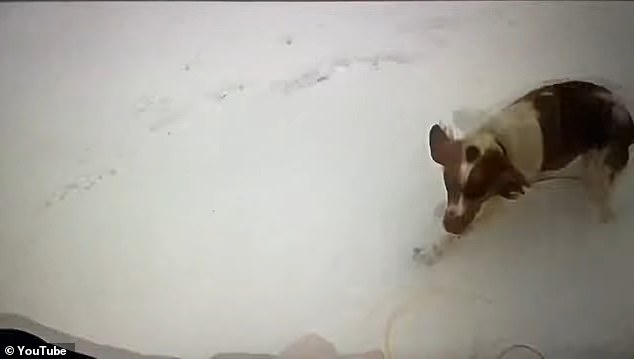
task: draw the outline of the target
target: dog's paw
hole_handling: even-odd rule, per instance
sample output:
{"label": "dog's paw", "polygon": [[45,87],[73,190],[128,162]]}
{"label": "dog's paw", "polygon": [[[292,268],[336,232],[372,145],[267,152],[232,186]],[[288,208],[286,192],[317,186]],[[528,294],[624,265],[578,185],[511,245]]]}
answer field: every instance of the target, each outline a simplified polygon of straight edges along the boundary
{"label": "dog's paw", "polygon": [[436,264],[442,255],[442,248],[440,244],[435,243],[422,247],[417,247],[413,249],[413,260],[418,263],[422,263],[429,266]]}

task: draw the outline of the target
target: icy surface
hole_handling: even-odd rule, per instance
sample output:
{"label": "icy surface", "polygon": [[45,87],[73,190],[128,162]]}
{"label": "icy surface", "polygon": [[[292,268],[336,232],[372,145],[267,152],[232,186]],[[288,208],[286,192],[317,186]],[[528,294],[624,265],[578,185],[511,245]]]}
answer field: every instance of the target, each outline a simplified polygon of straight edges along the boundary
{"label": "icy surface", "polygon": [[276,352],[303,334],[317,332],[344,352],[361,352],[381,347],[387,318],[394,308],[415,298],[417,305],[395,325],[393,345],[398,358],[462,358],[487,356],[512,343],[529,343],[558,358],[619,358],[632,349],[634,314],[634,235],[634,174],[623,177],[615,202],[617,221],[600,227],[580,188],[569,183],[545,183],[455,244],[433,268],[411,262],[412,249],[442,234],[436,210],[445,197],[439,168],[429,159],[427,129],[438,120],[450,124],[455,111],[489,109],[546,80],[567,77],[601,78],[631,90],[634,85],[634,4],[563,2],[376,3],[142,3],[0,4],[0,312],[15,312],[80,337],[144,352],[204,359],[219,351]]}

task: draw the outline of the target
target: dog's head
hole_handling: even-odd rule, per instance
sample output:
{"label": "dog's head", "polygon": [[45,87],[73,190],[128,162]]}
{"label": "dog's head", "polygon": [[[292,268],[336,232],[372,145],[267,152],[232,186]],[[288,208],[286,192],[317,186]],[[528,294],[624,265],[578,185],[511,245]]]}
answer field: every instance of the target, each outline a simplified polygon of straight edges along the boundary
{"label": "dog's head", "polygon": [[474,219],[487,199],[497,195],[510,199],[514,199],[524,192],[524,187],[530,186],[520,171],[515,168],[507,156],[506,151],[493,135],[483,132],[474,134],[463,139],[457,139],[437,124],[430,129],[429,138],[432,159],[437,163],[443,166],[443,174],[447,195],[447,206],[444,213],[443,224],[446,231],[455,234],[460,234],[464,232]]}

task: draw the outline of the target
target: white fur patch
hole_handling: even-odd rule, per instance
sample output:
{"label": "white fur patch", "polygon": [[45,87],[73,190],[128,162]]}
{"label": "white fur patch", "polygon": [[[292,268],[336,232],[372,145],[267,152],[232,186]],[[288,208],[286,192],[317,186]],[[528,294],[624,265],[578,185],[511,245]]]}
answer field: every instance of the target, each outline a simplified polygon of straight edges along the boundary
{"label": "white fur patch", "polygon": [[508,157],[518,170],[528,179],[534,178],[540,172],[543,159],[543,140],[540,126],[538,120],[538,114],[532,103],[528,102],[519,102],[504,109],[489,122],[482,127],[479,132],[484,133],[494,134],[499,142],[505,147]]}
{"label": "white fur patch", "polygon": [[458,217],[463,215],[465,211],[464,199],[462,195],[461,195],[457,203],[449,203],[447,207],[447,213],[453,216]]}
{"label": "white fur patch", "polygon": [[466,183],[470,173],[474,166],[474,164],[472,163],[468,163],[465,161],[463,161],[460,166],[460,182],[463,187]]}

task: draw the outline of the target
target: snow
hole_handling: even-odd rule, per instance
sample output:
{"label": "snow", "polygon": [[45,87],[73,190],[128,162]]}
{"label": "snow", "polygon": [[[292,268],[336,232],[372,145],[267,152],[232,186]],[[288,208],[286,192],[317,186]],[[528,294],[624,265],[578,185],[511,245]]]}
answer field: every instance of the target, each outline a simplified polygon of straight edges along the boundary
{"label": "snow", "polygon": [[634,174],[623,176],[615,201],[617,222],[601,226],[579,187],[562,182],[545,183],[453,245],[437,264],[427,268],[411,261],[412,249],[443,234],[436,211],[444,196],[441,174],[428,155],[427,130],[435,122],[451,123],[454,112],[495,107],[543,81],[564,77],[599,78],[634,89],[632,3],[545,2],[265,3],[9,3],[0,6],[0,312],[15,312],[80,337],[143,352],[204,359],[219,351],[276,352],[305,333],[317,332],[346,352],[371,350],[381,346],[388,316],[404,301],[417,303],[395,326],[393,347],[399,358],[489,357],[509,344],[528,343],[556,358],[620,358],[634,351],[634,286],[630,219],[634,213]]}

